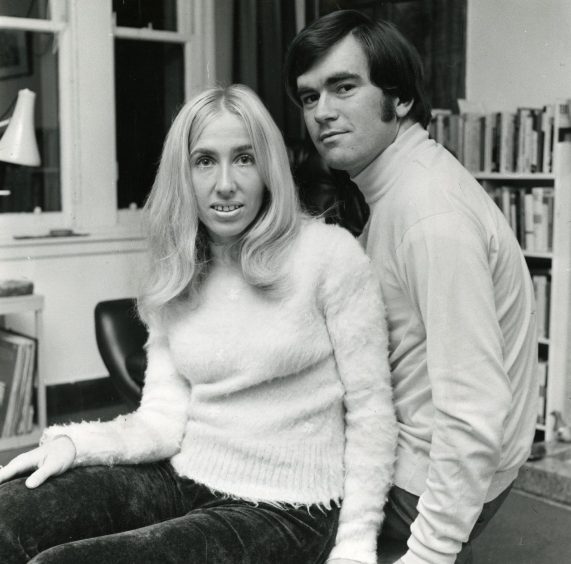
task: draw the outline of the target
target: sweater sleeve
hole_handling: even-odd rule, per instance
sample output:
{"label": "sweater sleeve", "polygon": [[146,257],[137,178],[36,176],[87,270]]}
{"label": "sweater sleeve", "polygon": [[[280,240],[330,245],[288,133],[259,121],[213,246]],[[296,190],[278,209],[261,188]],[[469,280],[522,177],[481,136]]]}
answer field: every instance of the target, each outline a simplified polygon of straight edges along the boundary
{"label": "sweater sleeve", "polygon": [[66,435],[70,437],[76,448],[75,466],[102,464],[128,464],[154,461],[169,458],[178,452],[183,435],[187,419],[188,396],[190,392],[189,384],[177,372],[172,361],[166,337],[151,332],[147,345],[148,368],[146,372],[141,404],[137,410],[129,414],[119,416],[112,421],[104,422],[94,421],[51,426],[44,431],[41,443],[47,442],[59,435]]}
{"label": "sweater sleeve", "polygon": [[327,326],[334,349],[335,358],[344,389],[345,421],[345,449],[344,458],[345,472],[344,491],[335,546],[329,558],[347,558],[369,564],[377,563],[376,549],[377,538],[383,518],[383,509],[392,480],[397,436],[397,427],[392,400],[385,315],[379,284],[374,275],[370,263],[358,243],[348,233],[337,241],[322,287],[322,297]]}
{"label": "sweater sleeve", "polygon": [[511,406],[511,392],[509,379],[504,367],[503,340],[497,316],[493,281],[487,254],[494,251],[475,225],[463,219],[454,211],[424,219],[409,230],[398,250],[399,269],[411,301],[416,304],[426,332],[427,365],[434,406],[433,430],[426,490],[421,496],[418,506],[419,513],[411,528],[408,551],[403,558],[405,564],[451,564],[467,539],[483,506],[492,478],[499,464],[504,425]]}

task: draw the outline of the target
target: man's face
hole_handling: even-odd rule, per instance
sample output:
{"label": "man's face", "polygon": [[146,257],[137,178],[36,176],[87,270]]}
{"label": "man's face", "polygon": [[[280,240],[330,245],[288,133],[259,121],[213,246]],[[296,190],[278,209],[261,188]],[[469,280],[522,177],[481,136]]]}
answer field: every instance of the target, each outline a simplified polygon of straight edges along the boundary
{"label": "man's face", "polygon": [[297,79],[298,97],[302,105],[305,122],[309,133],[318,151],[330,167],[348,172],[352,177],[359,173],[393,142],[398,132],[398,123],[395,117],[393,99],[384,95],[382,90],[370,81],[368,61],[362,48],[355,38],[350,34],[333,46],[325,56]]}

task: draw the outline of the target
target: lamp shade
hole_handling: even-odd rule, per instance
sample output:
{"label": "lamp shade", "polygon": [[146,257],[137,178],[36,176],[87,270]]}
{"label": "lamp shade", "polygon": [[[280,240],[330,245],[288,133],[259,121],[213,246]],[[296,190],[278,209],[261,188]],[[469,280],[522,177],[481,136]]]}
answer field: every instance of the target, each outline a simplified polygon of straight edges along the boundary
{"label": "lamp shade", "polygon": [[19,90],[16,106],[13,114],[9,121],[7,129],[0,141],[0,161],[29,166],[39,166],[41,162],[34,129],[34,106],[36,94],[28,89]]}

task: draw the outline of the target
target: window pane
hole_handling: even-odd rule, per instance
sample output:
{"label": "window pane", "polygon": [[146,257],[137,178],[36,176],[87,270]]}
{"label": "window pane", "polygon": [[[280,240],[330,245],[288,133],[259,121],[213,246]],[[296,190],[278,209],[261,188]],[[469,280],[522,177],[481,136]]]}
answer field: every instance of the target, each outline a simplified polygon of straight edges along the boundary
{"label": "window pane", "polygon": [[113,10],[116,15],[116,26],[143,28],[149,27],[153,29],[160,30],[177,31],[176,8],[176,0],[113,0]]}
{"label": "window pane", "polygon": [[47,8],[48,4],[48,0],[0,0],[0,15],[4,16],[30,18],[45,19],[48,17],[48,12]]}
{"label": "window pane", "polygon": [[[36,93],[34,122],[41,162],[40,167],[33,167],[0,162],[0,188],[11,191],[10,196],[0,196],[0,212],[31,212],[38,206],[44,211],[61,211],[60,162],[59,136],[58,69],[57,51],[53,50],[55,38],[53,34],[16,31],[0,31],[0,120],[9,119],[12,115],[19,90],[27,88]],[[4,134],[6,128],[2,128],[0,134]]]}
{"label": "window pane", "polygon": [[118,190],[118,208],[127,208],[133,203],[142,206],[152,185],[166,134],[177,111],[184,101],[183,46],[178,44],[165,44],[156,42],[116,39],[115,44],[116,131],[118,169],[119,167]]}

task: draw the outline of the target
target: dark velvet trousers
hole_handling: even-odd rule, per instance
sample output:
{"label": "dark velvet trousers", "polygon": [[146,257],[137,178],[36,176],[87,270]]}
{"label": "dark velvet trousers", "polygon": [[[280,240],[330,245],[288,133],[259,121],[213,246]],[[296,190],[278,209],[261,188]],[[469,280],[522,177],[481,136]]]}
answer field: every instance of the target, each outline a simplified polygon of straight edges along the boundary
{"label": "dark velvet trousers", "polygon": [[[406,542],[410,535],[410,527],[418,515],[417,505],[420,498],[396,486],[392,486],[385,509],[385,518],[378,543],[381,554],[384,546],[389,546],[392,550],[394,557],[401,556],[406,552],[407,548]],[[473,564],[472,541],[478,537],[483,531],[509,495],[512,485],[494,499],[484,504],[483,508],[472,530],[467,542],[463,543],[462,548],[456,559],[454,564]],[[386,562],[381,557],[380,562]]]}
{"label": "dark velvet trousers", "polygon": [[143,563],[252,564],[319,564],[325,562],[334,543],[338,520],[338,507],[328,510],[318,507],[278,507],[264,503],[255,504],[218,495],[192,480],[179,477],[167,461],[145,465],[77,468],[51,479],[32,491],[24,486],[24,477],[0,485],[0,563],[17,564],[28,562],[36,564],[139,564]]}

